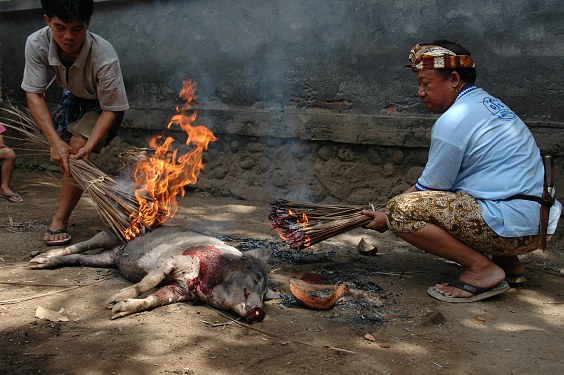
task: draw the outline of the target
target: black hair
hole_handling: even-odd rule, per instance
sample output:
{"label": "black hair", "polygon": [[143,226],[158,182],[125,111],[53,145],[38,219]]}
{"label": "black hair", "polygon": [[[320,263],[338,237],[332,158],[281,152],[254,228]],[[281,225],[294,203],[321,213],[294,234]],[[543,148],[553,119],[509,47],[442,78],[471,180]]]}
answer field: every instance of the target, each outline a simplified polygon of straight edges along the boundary
{"label": "black hair", "polygon": [[49,18],[55,16],[61,19],[62,21],[67,22],[77,19],[83,22],[90,20],[94,9],[94,0],[41,0],[41,4],[45,14]]}
{"label": "black hair", "polygon": [[[456,68],[454,69],[436,69],[445,79],[449,77],[453,71],[458,72],[462,80],[467,83],[474,83],[476,80],[476,68]],[[470,52],[459,44],[445,39],[438,39],[429,44],[431,44],[448,49],[458,55],[466,55],[471,56]]]}

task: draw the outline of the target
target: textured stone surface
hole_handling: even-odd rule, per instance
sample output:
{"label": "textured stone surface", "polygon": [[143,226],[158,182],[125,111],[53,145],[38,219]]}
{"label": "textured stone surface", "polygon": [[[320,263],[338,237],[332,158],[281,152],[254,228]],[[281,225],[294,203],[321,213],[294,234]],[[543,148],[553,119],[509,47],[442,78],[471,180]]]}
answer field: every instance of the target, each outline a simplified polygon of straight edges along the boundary
{"label": "textured stone surface", "polygon": [[[164,129],[181,100],[177,97],[184,79],[193,79],[198,85],[194,106],[198,111],[198,123],[209,127],[218,138],[205,157],[206,166],[197,186],[217,194],[242,197],[245,187],[264,197],[279,196],[321,201],[344,201],[356,203],[386,199],[414,182],[426,160],[430,130],[436,116],[427,113],[416,97],[416,82],[410,70],[402,68],[413,43],[444,37],[459,41],[473,53],[478,65],[478,84],[500,98],[528,123],[543,152],[556,154],[557,182],[562,180],[564,133],[564,114],[561,70],[564,60],[562,44],[564,3],[527,0],[508,2],[477,1],[466,3],[441,1],[416,3],[405,1],[300,1],[296,0],[190,1],[157,0],[136,2],[118,1],[98,1],[90,30],[108,39],[118,51],[131,106],[121,130],[119,146],[145,146],[147,137]],[[45,25],[38,4],[0,10],[0,70],[3,95],[19,102],[25,101],[20,86],[24,63],[23,50],[27,35]],[[120,148],[115,144],[98,159],[102,168],[111,171],[117,167],[112,157]],[[61,92],[53,86],[46,96],[51,104],[57,103]]]}

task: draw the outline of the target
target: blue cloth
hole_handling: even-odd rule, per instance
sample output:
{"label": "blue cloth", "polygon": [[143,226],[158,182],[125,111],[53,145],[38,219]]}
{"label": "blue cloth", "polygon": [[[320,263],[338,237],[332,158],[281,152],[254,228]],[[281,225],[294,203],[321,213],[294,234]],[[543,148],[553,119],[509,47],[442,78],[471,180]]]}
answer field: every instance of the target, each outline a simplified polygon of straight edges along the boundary
{"label": "blue cloth", "polygon": [[[484,220],[499,236],[514,237],[539,234],[540,205],[535,202],[517,199],[513,200],[504,200],[516,194],[542,196],[544,172],[540,151],[530,131],[520,118],[499,100],[491,96],[485,91],[472,85],[462,92],[454,103],[433,125],[428,162],[416,185],[419,190],[463,191],[476,198],[481,207]],[[548,233],[551,234],[555,231],[562,207],[558,200],[550,211]]]}
{"label": "blue cloth", "polygon": [[[99,101],[80,98],[76,96],[66,89],[63,90],[61,103],[54,116],[54,123],[57,133],[60,137],[66,141],[69,141],[71,137],[71,133],[68,131],[68,127],[74,122],[82,118],[86,112],[96,112],[101,115],[102,111]],[[124,112],[116,112],[117,116],[104,141],[104,144],[109,143],[118,133],[119,128],[123,120]]]}

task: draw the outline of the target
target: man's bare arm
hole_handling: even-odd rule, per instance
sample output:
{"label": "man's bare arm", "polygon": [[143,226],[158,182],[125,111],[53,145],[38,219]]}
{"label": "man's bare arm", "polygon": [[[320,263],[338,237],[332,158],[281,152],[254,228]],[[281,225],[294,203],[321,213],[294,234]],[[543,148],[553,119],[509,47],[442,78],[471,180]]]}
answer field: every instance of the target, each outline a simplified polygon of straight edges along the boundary
{"label": "man's bare arm", "polygon": [[26,95],[28,106],[35,122],[39,127],[42,133],[46,138],[51,148],[51,158],[59,162],[63,168],[66,175],[69,175],[69,169],[68,158],[72,151],[70,146],[58,135],[54,126],[52,118],[45,100],[43,94],[27,92]]}

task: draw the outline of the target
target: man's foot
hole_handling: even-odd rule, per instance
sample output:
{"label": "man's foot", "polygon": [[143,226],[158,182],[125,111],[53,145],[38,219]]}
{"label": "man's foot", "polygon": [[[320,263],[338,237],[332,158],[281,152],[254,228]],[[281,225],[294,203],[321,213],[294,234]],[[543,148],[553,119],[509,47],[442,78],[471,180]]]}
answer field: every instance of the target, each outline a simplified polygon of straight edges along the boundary
{"label": "man's foot", "polygon": [[494,255],[491,260],[497,265],[502,268],[505,273],[505,280],[511,285],[517,285],[522,284],[527,282],[527,277],[525,277],[526,267],[525,269],[525,264],[522,263],[516,255],[510,256],[504,256]]}
{"label": "man's foot", "polygon": [[[444,285],[450,288],[456,288],[466,293],[470,294],[470,296],[464,297],[455,297],[439,292],[436,286],[428,288],[428,294],[437,299],[442,301],[456,303],[466,303],[479,301],[502,293],[510,289],[510,287],[506,281],[502,281],[498,284],[487,288],[482,288],[461,282],[459,279],[455,279]],[[442,283],[437,285],[443,285]]]}
{"label": "man's foot", "polygon": [[505,279],[509,285],[514,286],[520,285],[525,283],[528,281],[527,277],[523,274],[519,275],[507,275]]}
{"label": "man's foot", "polygon": [[7,201],[11,203],[20,203],[24,201],[22,197],[17,193],[13,193],[11,194],[2,194],[1,197]]}
{"label": "man's foot", "polygon": [[[480,289],[487,289],[496,286],[505,278],[505,274],[502,268],[498,266],[484,256],[479,262],[479,263],[470,268],[466,269],[457,279],[462,283]],[[448,283],[435,284],[435,289],[441,294],[448,297],[459,297],[464,298],[471,297],[475,294],[463,288],[462,289],[453,285],[449,285]]]}
{"label": "man's foot", "polygon": [[492,260],[495,264],[503,269],[506,275],[505,280],[511,285],[515,285],[522,284],[528,281],[525,275],[526,270],[525,265],[521,262],[517,256],[492,256]]}
{"label": "man's foot", "polygon": [[48,229],[47,230],[43,238],[44,242],[47,246],[60,246],[65,245],[71,242],[72,237],[66,227],[58,230],[54,230]]}

